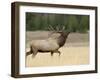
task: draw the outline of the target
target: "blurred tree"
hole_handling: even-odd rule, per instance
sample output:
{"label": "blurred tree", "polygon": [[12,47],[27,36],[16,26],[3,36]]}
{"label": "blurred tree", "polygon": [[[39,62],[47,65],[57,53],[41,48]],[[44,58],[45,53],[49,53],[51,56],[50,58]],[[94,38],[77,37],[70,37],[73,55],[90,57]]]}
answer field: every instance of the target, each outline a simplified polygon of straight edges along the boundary
{"label": "blurred tree", "polygon": [[68,29],[70,29],[70,31],[75,32],[77,32],[78,28],[77,30],[78,26],[78,21],[76,17],[77,16],[71,15],[73,16],[68,16]]}
{"label": "blurred tree", "polygon": [[79,25],[79,30],[77,31],[82,32],[87,32],[89,29],[89,16],[81,16],[81,19]]}
{"label": "blurred tree", "polygon": [[89,16],[85,15],[74,15],[60,14],[56,14],[42,13],[31,13],[27,12],[26,15],[26,29],[27,31],[40,30],[47,30],[47,27],[50,25],[54,27],[55,28],[57,26],[62,26],[60,27],[65,26],[65,30],[73,32],[87,32],[89,29]]}

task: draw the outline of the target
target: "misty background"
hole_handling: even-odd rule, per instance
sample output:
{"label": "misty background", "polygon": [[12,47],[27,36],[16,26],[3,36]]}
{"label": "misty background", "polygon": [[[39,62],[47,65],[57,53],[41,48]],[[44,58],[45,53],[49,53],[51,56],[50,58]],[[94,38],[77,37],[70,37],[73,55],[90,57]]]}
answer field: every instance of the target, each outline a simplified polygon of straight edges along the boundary
{"label": "misty background", "polygon": [[58,14],[44,13],[38,13],[26,12],[26,31],[31,31],[42,30],[46,30],[44,31],[48,30],[48,26],[50,26],[50,25],[54,27],[55,28],[57,26],[61,26],[59,27],[65,26],[65,30],[68,31],[74,32],[87,33],[85,32],[89,31],[89,15],[76,15],[62,14]]}

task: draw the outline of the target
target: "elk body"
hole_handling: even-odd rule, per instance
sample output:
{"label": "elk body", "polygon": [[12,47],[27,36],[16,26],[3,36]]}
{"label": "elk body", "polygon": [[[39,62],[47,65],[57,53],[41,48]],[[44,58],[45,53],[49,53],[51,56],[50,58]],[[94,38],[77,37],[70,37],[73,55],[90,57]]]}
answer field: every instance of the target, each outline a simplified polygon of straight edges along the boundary
{"label": "elk body", "polygon": [[[53,53],[59,53],[59,57],[61,53],[62,52],[58,51],[60,47],[61,49],[62,45],[63,47],[65,43],[68,36],[70,32],[65,32],[62,30],[60,31],[54,31],[54,33],[58,33],[61,35],[59,37],[55,38],[48,37],[50,38],[43,40],[33,40],[30,44],[30,50],[31,51],[27,52],[26,56],[27,55],[33,54],[33,56],[37,56],[35,55],[39,52],[50,52],[52,57],[53,55]],[[63,28],[64,30],[64,27]]]}

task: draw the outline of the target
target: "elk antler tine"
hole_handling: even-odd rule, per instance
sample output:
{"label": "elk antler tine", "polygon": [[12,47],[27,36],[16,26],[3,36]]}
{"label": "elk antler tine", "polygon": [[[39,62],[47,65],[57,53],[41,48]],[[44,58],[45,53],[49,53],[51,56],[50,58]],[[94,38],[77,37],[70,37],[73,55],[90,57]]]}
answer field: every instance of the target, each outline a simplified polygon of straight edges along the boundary
{"label": "elk antler tine", "polygon": [[48,28],[50,30],[51,30],[49,26]]}
{"label": "elk antler tine", "polygon": [[56,25],[56,30],[59,31],[59,27],[57,26]]}
{"label": "elk antler tine", "polygon": [[55,31],[54,27],[51,26],[52,30]]}
{"label": "elk antler tine", "polygon": [[66,29],[65,28],[65,26],[63,26],[62,30]]}
{"label": "elk antler tine", "polygon": [[50,25],[49,24],[49,29],[54,31],[54,28]]}
{"label": "elk antler tine", "polygon": [[58,28],[59,26],[59,31],[61,31],[61,26],[59,24]]}

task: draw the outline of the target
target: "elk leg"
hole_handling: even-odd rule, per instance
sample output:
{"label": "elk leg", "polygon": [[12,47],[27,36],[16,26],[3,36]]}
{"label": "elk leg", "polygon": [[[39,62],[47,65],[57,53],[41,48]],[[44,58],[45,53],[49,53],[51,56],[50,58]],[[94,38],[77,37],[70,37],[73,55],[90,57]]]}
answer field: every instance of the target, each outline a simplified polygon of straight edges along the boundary
{"label": "elk leg", "polygon": [[37,51],[34,51],[32,57],[35,57],[37,53]]}
{"label": "elk leg", "polygon": [[54,52],[59,53],[59,57],[61,54],[61,52],[57,50]]}
{"label": "elk leg", "polygon": [[33,48],[32,49],[33,54],[32,57],[35,57],[38,51],[37,49]]}
{"label": "elk leg", "polygon": [[26,56],[27,56],[33,53],[32,48],[33,47],[30,47],[30,51],[28,52],[26,52]]}
{"label": "elk leg", "polygon": [[60,57],[61,53],[60,51],[56,51],[60,54],[59,55]]}
{"label": "elk leg", "polygon": [[53,52],[51,52],[51,56],[53,56]]}
{"label": "elk leg", "polygon": [[27,52],[26,51],[26,56],[30,55],[31,53],[31,51]]}

